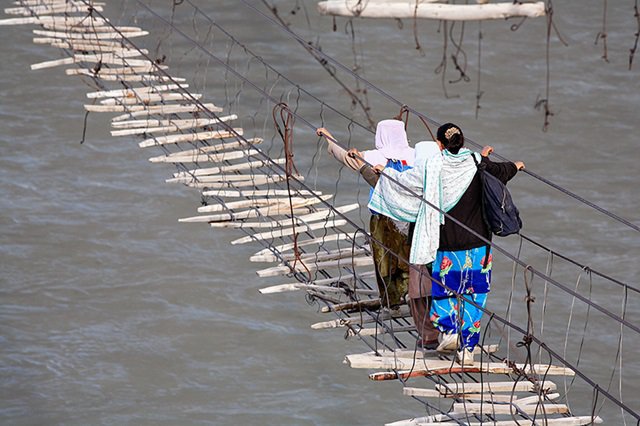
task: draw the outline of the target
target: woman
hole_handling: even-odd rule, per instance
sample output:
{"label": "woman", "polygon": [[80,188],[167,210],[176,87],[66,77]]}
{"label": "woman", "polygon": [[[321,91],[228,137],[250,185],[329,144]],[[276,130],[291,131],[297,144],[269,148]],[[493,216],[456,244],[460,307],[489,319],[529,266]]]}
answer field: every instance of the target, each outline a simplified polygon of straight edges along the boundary
{"label": "woman", "polygon": [[[482,188],[476,165],[472,155],[477,155],[464,147],[464,135],[459,127],[449,122],[438,129],[437,140],[443,147],[442,155],[432,157],[423,165],[405,173],[388,172],[391,179],[381,178],[368,205],[381,213],[400,220],[415,220],[416,227],[412,241],[410,261],[415,264],[427,264],[433,261],[431,320],[443,335],[438,351],[459,347],[458,360],[463,363],[473,362],[473,351],[479,340],[480,324],[483,311],[476,306],[485,307],[487,294],[490,290],[492,259],[490,247],[479,236],[491,241],[491,233],[483,220],[481,202]],[[522,162],[495,163],[486,158],[494,149],[485,146],[480,159],[486,166],[486,171],[505,183],[525,166]],[[393,181],[397,181],[416,192],[430,204],[425,203]],[[444,212],[470,229],[473,233],[439,212]],[[439,211],[428,205],[438,206]]]}
{"label": "woman", "polygon": [[[374,239],[382,244],[371,241],[371,245],[381,302],[384,307],[395,309],[401,304],[407,291],[409,278],[409,265],[405,262],[399,260],[390,250],[397,254],[402,258],[407,259],[409,252],[408,235],[408,224],[393,220],[372,210],[370,222],[370,232]],[[375,150],[364,151],[362,155],[366,162],[372,165],[381,165],[399,171],[411,168],[414,162],[414,151],[409,145],[403,122],[395,119],[381,120],[377,125],[375,137]],[[353,156],[345,155],[345,150],[340,150],[334,142],[333,136],[324,128],[318,128],[317,134],[326,138],[329,144],[328,150],[335,157],[357,171],[361,165]]]}
{"label": "woman", "polygon": [[[424,350],[435,350],[439,345],[439,331],[434,326],[429,316],[429,312],[431,305],[431,282],[432,264],[410,267],[408,290],[408,305],[419,337],[416,342],[416,348]],[[432,156],[440,154],[442,147],[437,142],[429,141],[415,143],[415,166],[419,168]],[[385,167],[381,166],[370,167],[360,160],[357,165],[362,176],[372,187],[376,186],[380,176],[380,171]],[[362,158],[362,154],[352,148],[348,153],[353,159]],[[409,232],[407,238],[408,243],[412,239],[415,223],[410,223]],[[404,173],[410,173],[410,169]]]}

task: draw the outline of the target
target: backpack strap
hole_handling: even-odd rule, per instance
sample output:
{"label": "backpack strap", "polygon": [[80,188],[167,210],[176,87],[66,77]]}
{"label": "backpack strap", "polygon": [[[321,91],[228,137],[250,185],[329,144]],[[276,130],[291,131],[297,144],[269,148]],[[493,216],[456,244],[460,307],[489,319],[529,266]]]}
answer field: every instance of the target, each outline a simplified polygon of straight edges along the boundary
{"label": "backpack strap", "polygon": [[[491,233],[489,226],[485,216],[484,208],[484,180],[481,174],[482,186],[482,190],[483,194],[482,195],[481,208],[484,222]],[[485,166],[484,164],[479,163],[474,152],[471,155],[478,170],[478,174],[484,172]],[[483,268],[487,267],[489,261],[490,245],[486,243],[485,248],[485,260],[482,266]]]}

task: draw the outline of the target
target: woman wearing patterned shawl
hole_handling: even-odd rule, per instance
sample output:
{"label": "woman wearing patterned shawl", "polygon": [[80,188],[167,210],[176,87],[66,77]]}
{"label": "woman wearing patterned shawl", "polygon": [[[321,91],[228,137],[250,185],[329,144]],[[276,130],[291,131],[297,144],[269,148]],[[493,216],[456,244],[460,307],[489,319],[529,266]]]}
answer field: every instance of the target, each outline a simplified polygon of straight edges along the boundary
{"label": "woman wearing patterned shawl", "polygon": [[[380,215],[372,208],[370,223],[370,232],[374,239],[382,244],[371,241],[371,245],[376,273],[376,277],[382,306],[396,309],[402,302],[408,288],[409,276],[409,266],[406,262],[400,261],[394,253],[407,260],[409,254],[408,231],[409,224],[394,220],[388,216]],[[381,165],[388,169],[392,169],[400,172],[412,168],[414,161],[414,149],[409,146],[406,132],[402,121],[391,119],[379,121],[376,129],[375,140],[375,149],[364,151],[362,155],[366,162],[374,166]],[[334,139],[326,129],[318,128],[317,134],[326,138],[329,144],[328,149],[333,156],[355,170],[359,170],[363,163],[351,157],[334,143]]]}
{"label": "woman wearing patterned shawl", "polygon": [[[487,294],[490,290],[492,259],[490,247],[477,234],[490,241],[491,234],[482,217],[481,202],[482,188],[476,165],[472,156],[486,165],[486,170],[506,184],[525,164],[521,162],[509,162],[495,163],[486,158],[493,150],[490,146],[484,148],[481,156],[464,148],[464,137],[461,129],[452,123],[448,123],[438,128],[437,139],[444,148],[441,155],[433,156],[424,163],[405,173],[387,172],[389,178],[381,177],[370,200],[369,207],[394,219],[415,222],[410,257],[410,263],[421,265],[433,262],[431,319],[442,334],[442,340],[438,350],[452,350],[459,346],[458,359],[461,363],[473,363],[473,349],[479,341],[482,312],[477,306],[485,307]],[[398,185],[395,181],[412,190],[430,203],[475,232],[470,232]]]}

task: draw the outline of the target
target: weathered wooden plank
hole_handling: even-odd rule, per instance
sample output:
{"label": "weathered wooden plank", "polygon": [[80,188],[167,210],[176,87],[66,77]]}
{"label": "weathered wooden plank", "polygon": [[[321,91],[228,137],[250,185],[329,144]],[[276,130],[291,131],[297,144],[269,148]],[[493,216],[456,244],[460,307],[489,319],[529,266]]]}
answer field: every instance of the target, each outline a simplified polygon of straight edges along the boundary
{"label": "weathered wooden plank", "polygon": [[[307,271],[311,271],[347,267],[353,267],[373,265],[373,259],[370,257],[359,257],[346,260],[342,259],[338,260],[322,262],[309,262],[301,261],[295,262],[295,270],[303,273]],[[281,266],[264,269],[256,272],[259,277],[270,277],[288,274],[292,271],[290,266]],[[337,220],[335,226],[341,226],[347,223],[345,221]],[[310,225],[306,228],[312,229],[314,225]]]}
{"label": "weathered wooden plank", "polygon": [[22,25],[29,24],[40,24],[48,22],[57,22],[78,23],[84,20],[90,23],[92,19],[94,23],[99,24],[106,22],[103,18],[91,18],[84,16],[57,16],[43,15],[41,16],[33,16],[14,18],[0,19],[0,26]]}
{"label": "weathered wooden plank", "polygon": [[[320,211],[312,213],[292,219],[282,219],[270,221],[244,222],[235,222],[210,224],[214,227],[250,228],[260,229],[263,228],[272,228],[290,226],[294,223],[297,225],[303,225],[303,224],[319,220],[323,220],[338,213],[344,214],[357,209],[361,206],[357,203],[338,207],[332,209],[324,209]],[[249,260],[253,262],[274,262],[278,260],[272,255],[270,256],[266,256],[259,260],[253,256]],[[283,256],[286,258],[289,256]]]}
{"label": "weathered wooden plank", "polygon": [[519,400],[517,395],[500,395],[492,394],[488,392],[480,394],[467,393],[461,394],[442,394],[436,390],[432,389],[417,388],[411,387],[405,387],[403,390],[403,395],[408,396],[435,398],[442,398],[461,399],[473,401],[500,402],[505,403]]}
{"label": "weathered wooden plank", "polygon": [[140,111],[133,111],[112,118],[112,122],[122,121],[133,118],[154,115],[162,115],[183,113],[206,112],[221,112],[222,108],[217,107],[212,103],[206,103],[202,104],[188,104],[184,105],[180,104],[174,104],[158,106],[152,106],[147,109]]}
{"label": "weathered wooden plank", "polygon": [[[104,81],[117,82],[127,82],[131,83],[136,82],[142,82],[147,84],[152,83],[179,82],[185,82],[186,78],[176,77],[168,77],[163,75],[147,74],[115,75],[103,73],[96,73],[90,70],[74,69],[73,72],[67,75],[75,75],[86,76]],[[136,113],[133,117],[143,116],[144,114],[140,113]],[[128,115],[123,118],[130,118]],[[69,70],[65,70],[65,72]]]}
{"label": "weathered wooden plank", "polygon": [[[414,366],[414,368],[408,371],[399,371],[374,373],[369,375],[370,379],[378,381],[381,380],[394,380],[400,378],[406,379],[412,377],[426,377],[435,375],[465,373],[478,373],[507,374],[514,372],[508,365],[501,363],[484,363],[476,362],[468,366],[463,367],[450,361],[446,361],[447,366],[427,364],[427,369],[423,366]],[[545,375],[549,376],[558,375],[562,375],[571,376],[575,374],[572,370],[562,367],[536,364],[535,366],[527,365],[527,372],[531,374]],[[364,358],[354,359],[354,364],[359,366],[355,368],[396,368],[393,359],[369,360]],[[525,368],[524,364],[515,364],[519,368]],[[410,367],[406,363],[403,365]]]}
{"label": "weathered wooden plank", "polygon": [[436,384],[436,389],[443,394],[451,393],[455,394],[462,393],[471,393],[490,392],[494,393],[501,392],[534,392],[538,387],[546,391],[556,389],[556,384],[551,381],[544,381],[535,384],[527,380],[515,382],[494,382],[472,383],[465,383],[455,382],[444,384]]}
{"label": "weathered wooden plank", "polygon": [[237,119],[237,115],[233,114],[218,118],[195,119],[177,120],[154,120],[133,120],[136,121],[143,121],[166,122],[167,124],[155,126],[151,126],[147,124],[137,127],[122,128],[121,130],[115,130],[111,131],[111,136],[124,136],[148,134],[161,132],[164,133],[169,133],[196,128],[213,126]]}
{"label": "weathered wooden plank", "polygon": [[[187,218],[179,219],[180,222],[205,222],[222,221],[237,220],[257,217],[260,216],[271,216],[276,215],[289,214],[290,210],[289,206],[283,206],[279,205],[275,207],[271,206],[260,208],[256,208],[239,212],[231,212],[212,215],[198,216]],[[309,199],[302,205],[298,209],[294,210],[294,215],[304,210],[309,206],[331,198],[333,194],[327,194],[314,199]]]}
{"label": "weathered wooden plank", "polygon": [[99,52],[106,52],[108,53],[112,50],[117,50],[128,46],[128,44],[122,40],[118,41],[104,40],[65,40],[57,38],[47,37],[34,37],[32,40],[34,44],[48,44],[53,47],[66,48],[76,50]]}
{"label": "weathered wooden plank", "polygon": [[[351,329],[347,330],[346,335],[347,339],[358,335],[363,336],[376,336],[391,333],[386,328],[378,327],[370,327],[372,328]],[[399,333],[416,331],[416,326],[403,326],[393,325],[393,333]],[[375,291],[376,295],[379,292]]]}
{"label": "weathered wooden plank", "polygon": [[[151,93],[159,93],[177,90],[186,90],[190,86],[187,84],[168,84],[164,85],[158,85],[139,87],[125,89],[105,90],[86,93],[86,97],[90,99],[120,97],[134,97]],[[126,127],[128,122],[117,123],[112,124],[113,127]],[[138,126],[139,124],[144,125],[148,120],[137,120],[133,122]]]}
{"label": "weathered wooden plank", "polygon": [[131,38],[144,36],[149,34],[148,31],[130,32],[123,34],[113,31],[114,32],[94,33],[73,33],[60,31],[38,30],[33,30],[33,34],[41,36],[55,38],[66,40],[72,39],[73,40],[116,40],[124,38],[122,37]]}
{"label": "weathered wooden plank", "polygon": [[[161,136],[151,138],[144,140],[138,144],[141,148],[185,142],[192,142],[216,139],[233,138],[243,134],[243,128],[233,128],[233,132],[219,130],[191,133],[171,135]],[[200,156],[192,156],[196,158]]]}
{"label": "weathered wooden plank", "polygon": [[54,4],[41,6],[17,7],[5,8],[4,11],[6,14],[27,16],[38,15],[40,16],[57,14],[84,13],[89,12],[92,8],[99,12],[103,12],[103,7],[98,5],[94,6],[87,6],[86,4],[78,3],[69,3],[65,4]]}
{"label": "weathered wooden plank", "polygon": [[[603,422],[601,418],[597,416],[593,418],[590,416],[576,416],[574,417],[565,417],[550,419],[549,418],[533,420],[522,419],[512,420],[491,421],[479,422],[465,422],[465,425],[472,426],[543,426],[579,426],[595,424],[600,424]],[[423,422],[419,421],[414,423],[401,423],[397,422],[389,425],[408,426],[431,426],[454,425],[461,424],[457,422]],[[470,414],[465,416],[470,417]],[[459,419],[465,417],[458,417]]]}
{"label": "weathered wooden plank", "polygon": [[450,20],[455,21],[472,21],[496,19],[505,19],[511,17],[538,17],[546,15],[544,2],[528,3],[520,3],[506,2],[490,4],[447,4],[417,3],[408,1],[400,2],[360,2],[356,0],[331,0],[319,2],[317,6],[319,13],[323,15],[344,16],[366,18],[422,19]]}
{"label": "weathered wooden plank", "polygon": [[[465,413],[457,413],[449,412],[451,413],[446,413],[423,417],[419,417],[410,419],[402,420],[386,424],[385,426],[416,426],[419,424],[425,423],[432,422],[440,424],[447,424],[439,422],[446,422],[449,420],[459,419],[463,419],[467,420],[468,415]],[[452,423],[455,424],[460,424],[458,423]]]}
{"label": "weathered wooden plank", "polygon": [[[244,197],[267,196],[289,196],[289,190],[269,189],[263,190],[259,189],[257,190],[215,190],[202,192],[204,196],[221,197]],[[321,191],[295,190],[292,189],[291,194],[297,196],[322,195]],[[197,171],[207,171],[211,170],[213,174],[228,170],[224,166],[207,169],[195,169],[188,172],[197,176],[200,175]],[[267,159],[249,163],[240,163],[236,165],[229,166],[227,167],[244,166],[253,163],[257,163],[261,161],[268,161]],[[287,159],[277,159],[272,161],[278,161],[278,164],[283,164]],[[216,171],[216,169],[221,169],[220,171]],[[228,169],[232,171],[237,169]],[[177,173],[173,175],[178,175],[181,173]],[[210,173],[204,173],[205,175]]]}
{"label": "weathered wooden plank", "polygon": [[[196,210],[200,213],[208,213],[229,210],[236,210],[240,208],[274,205],[274,206],[279,204],[288,206],[290,204],[295,206],[307,200],[306,198],[294,197],[290,198],[256,198],[225,203],[226,204],[211,204],[200,207]],[[245,175],[219,175],[219,179],[223,180],[233,178],[242,178],[237,180],[245,180],[249,177]]]}
{"label": "weathered wooden plank", "polygon": [[321,308],[320,312],[325,313],[347,311],[354,309],[378,309],[381,305],[381,301],[378,297],[377,299],[367,299],[351,302],[347,302],[336,304],[332,304]]}
{"label": "weathered wooden plank", "polygon": [[[285,164],[287,159],[282,158],[278,159],[268,159],[244,162],[225,166],[197,169],[193,169],[186,172],[180,172],[174,173],[174,177],[166,180],[168,182],[186,183],[196,181],[199,177],[231,172],[249,170],[275,164]],[[237,197],[268,196],[277,196],[288,195],[287,190],[244,190],[240,191],[220,190],[203,191],[203,196],[222,197]],[[314,195],[309,191],[299,191],[293,190],[291,194],[303,196]],[[321,192],[316,192],[316,194],[321,194]]]}
{"label": "weathered wooden plank", "polygon": [[[173,163],[178,162],[182,163],[197,162],[193,160],[203,156],[207,157],[211,154],[238,148],[247,148],[251,146],[261,144],[264,140],[260,138],[242,139],[231,141],[224,141],[218,144],[203,146],[194,149],[179,151],[169,154],[150,158],[149,161],[154,162]],[[204,177],[216,176],[211,174],[209,175],[201,176],[199,180],[202,182]],[[228,174],[220,176],[229,176]]]}
{"label": "weathered wooden plank", "polygon": [[[284,182],[287,180],[287,176],[268,176],[270,177],[258,178],[249,180],[233,182],[215,182],[211,183],[205,182],[193,182],[185,183],[186,186],[197,188],[207,189],[230,188],[237,189],[235,188],[257,187],[263,185],[270,184],[268,185]],[[298,175],[293,177],[299,181],[303,181],[305,176]]]}
{"label": "weathered wooden plank", "polygon": [[108,98],[100,101],[100,105],[129,105],[142,104],[147,105],[153,103],[172,101],[177,101],[198,100],[202,98],[202,94],[192,93],[168,93],[164,94],[147,94],[134,97]]}
{"label": "weathered wooden plank", "polygon": [[[257,154],[258,150],[248,149],[249,150],[234,151],[203,155],[191,157],[177,157],[170,160],[172,161],[162,161],[157,157],[153,157],[149,159],[152,162],[188,163],[195,162],[218,162],[234,160]],[[264,181],[266,178],[255,177],[252,179],[251,175],[213,175],[216,176],[221,176],[221,178],[213,178],[209,183],[205,179],[211,176],[207,175],[198,177],[197,180],[182,182],[188,186],[195,187],[195,184],[197,184],[205,186],[210,183],[212,184],[221,182],[226,183],[251,181],[260,182]],[[222,179],[227,176],[231,177],[228,179]]]}
{"label": "weathered wooden plank", "polygon": [[[345,225],[347,222],[344,220],[331,219],[323,222],[300,226],[295,227],[295,232],[293,227],[289,227],[274,229],[264,232],[254,234],[236,239],[231,241],[231,245],[244,244],[255,241],[278,238],[285,236],[292,235],[295,233],[303,233],[312,230],[336,227]],[[281,267],[277,267],[265,269],[264,271],[275,271],[284,268],[289,268],[286,266]]]}
{"label": "weathered wooden plank", "polygon": [[516,402],[512,404],[494,404],[487,402],[483,402],[479,403],[453,403],[453,412],[459,412],[463,411],[469,413],[470,415],[483,413],[486,414],[517,414],[521,412],[529,415],[546,413],[544,415],[557,414],[564,414],[569,413],[568,407],[564,404],[551,404],[529,405],[520,405]]}
{"label": "weathered wooden plank", "polygon": [[325,329],[338,328],[352,326],[358,326],[379,321],[385,321],[393,319],[410,317],[409,309],[405,306],[401,306],[400,309],[382,312],[377,318],[366,316],[363,317],[357,316],[350,318],[343,318],[315,323],[311,325],[311,329]]}
{"label": "weathered wooden plank", "polygon": [[[313,290],[319,292],[325,292],[354,293],[364,295],[373,295],[378,293],[378,290],[361,289],[359,288],[346,290],[345,288],[339,287],[335,287],[312,284],[292,283],[290,284],[282,284],[259,289],[260,294],[271,294],[304,290]],[[415,327],[413,327],[414,331]]]}
{"label": "weathered wooden plank", "polygon": [[52,21],[54,22],[45,22],[41,23],[42,27],[47,30],[55,31],[83,33],[96,32],[98,33],[103,32],[109,32],[118,31],[123,33],[134,32],[138,32],[143,31],[140,27],[124,26],[98,25],[85,25],[84,22],[66,24],[64,21],[60,22]]}
{"label": "weathered wooden plank", "polygon": [[[70,76],[77,75],[85,75],[96,76],[101,78],[110,77],[123,77],[133,75],[138,75],[157,72],[159,70],[167,70],[169,66],[157,64],[148,64],[150,65],[124,67],[118,66],[115,67],[103,66],[96,70],[89,68],[69,68],[65,69],[65,74]],[[74,44],[73,47],[83,50],[87,50],[87,48],[83,48],[84,45]],[[53,47],[70,48],[61,45],[56,47],[52,44]]]}
{"label": "weathered wooden plank", "polygon": [[[272,246],[268,248],[261,250],[250,257],[250,261],[254,262],[265,261],[276,261],[271,259],[277,259],[273,253],[275,251],[280,253],[284,253],[293,249],[297,245],[298,247],[302,247],[314,244],[322,244],[335,242],[347,239],[353,239],[354,237],[352,234],[344,233],[338,233],[315,238],[296,241],[298,243],[288,243],[276,246]],[[359,233],[356,237],[363,235]]]}

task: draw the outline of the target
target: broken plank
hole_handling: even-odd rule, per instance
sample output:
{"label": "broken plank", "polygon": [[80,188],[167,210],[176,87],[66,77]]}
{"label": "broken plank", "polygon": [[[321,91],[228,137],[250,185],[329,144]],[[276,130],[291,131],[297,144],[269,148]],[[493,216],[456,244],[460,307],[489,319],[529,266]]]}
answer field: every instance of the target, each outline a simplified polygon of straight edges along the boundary
{"label": "broken plank", "polygon": [[375,310],[381,306],[381,301],[378,297],[378,299],[366,299],[352,302],[348,302],[326,306],[321,308],[320,312],[324,313],[346,311],[354,309],[371,309]]}

